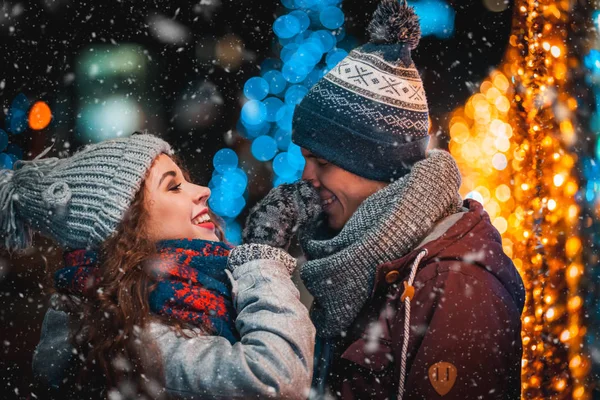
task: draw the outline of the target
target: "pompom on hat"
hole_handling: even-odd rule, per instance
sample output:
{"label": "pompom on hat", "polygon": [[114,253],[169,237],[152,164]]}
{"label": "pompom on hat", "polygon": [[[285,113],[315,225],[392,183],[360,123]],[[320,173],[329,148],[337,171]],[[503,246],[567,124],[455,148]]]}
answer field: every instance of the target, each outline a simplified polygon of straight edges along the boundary
{"label": "pompom on hat", "polygon": [[412,51],[417,47],[421,36],[421,31],[419,21],[414,11],[413,7],[409,7],[404,0],[402,6],[398,0],[383,0],[374,13],[372,20],[368,28],[370,36],[370,43],[389,44],[396,44],[394,43],[406,44]]}
{"label": "pompom on hat", "polygon": [[158,137],[148,134],[134,134],[130,137],[111,140],[91,145],[65,159],[50,158],[16,162],[13,170],[0,170],[0,226],[4,239],[0,245],[10,250],[24,249],[31,245],[33,231],[37,231],[55,240],[66,249],[95,249],[113,234],[132,202],[156,157],[163,153],[171,155],[172,151],[170,145]]}
{"label": "pompom on hat", "polygon": [[378,6],[369,25],[370,42],[355,49],[324,76],[309,92],[294,111],[292,141],[320,157],[348,171],[371,180],[391,182],[408,173],[415,163],[425,158],[429,139],[428,107],[422,81],[411,57],[411,50],[416,48],[421,36],[419,21],[412,7],[402,0],[383,0]]}

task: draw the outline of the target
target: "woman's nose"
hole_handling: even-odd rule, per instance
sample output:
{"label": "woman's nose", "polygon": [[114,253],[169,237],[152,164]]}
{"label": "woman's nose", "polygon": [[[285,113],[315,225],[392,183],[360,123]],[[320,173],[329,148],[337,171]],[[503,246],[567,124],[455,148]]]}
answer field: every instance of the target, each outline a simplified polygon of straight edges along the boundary
{"label": "woman's nose", "polygon": [[194,185],[196,189],[196,193],[195,195],[196,201],[200,202],[207,203],[209,198],[210,198],[211,192],[210,188],[198,185]]}

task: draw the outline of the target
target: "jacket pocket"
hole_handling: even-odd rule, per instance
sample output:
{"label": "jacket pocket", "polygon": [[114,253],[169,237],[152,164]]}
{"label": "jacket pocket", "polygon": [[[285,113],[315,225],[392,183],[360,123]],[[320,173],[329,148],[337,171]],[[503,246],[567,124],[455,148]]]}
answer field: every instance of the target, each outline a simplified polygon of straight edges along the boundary
{"label": "jacket pocket", "polygon": [[382,338],[366,339],[362,338],[354,342],[342,353],[341,358],[352,362],[367,369],[377,372],[382,371],[392,365],[393,359],[393,355],[391,347],[391,342]]}

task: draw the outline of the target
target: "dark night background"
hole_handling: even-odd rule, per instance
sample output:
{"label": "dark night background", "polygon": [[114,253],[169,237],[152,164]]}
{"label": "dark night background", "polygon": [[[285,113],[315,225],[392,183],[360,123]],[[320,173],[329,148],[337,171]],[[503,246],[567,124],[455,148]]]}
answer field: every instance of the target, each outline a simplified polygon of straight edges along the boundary
{"label": "dark night background", "polygon": [[[4,126],[10,104],[17,94],[24,93],[30,100],[41,99],[50,104],[55,114],[52,124],[42,131],[27,131],[9,139],[24,150],[26,159],[32,158],[56,141],[50,155],[66,155],[84,142],[76,130],[78,104],[89,100],[85,85],[79,78],[82,51],[134,43],[147,50],[145,77],[133,83],[124,80],[114,85],[139,99],[144,111],[143,128],[160,135],[175,146],[196,181],[205,185],[211,177],[213,153],[225,146],[235,149],[250,171],[250,206],[271,188],[271,172],[268,166],[252,159],[248,152],[249,142],[236,134],[236,124],[239,117],[244,81],[259,74],[260,63],[267,57],[277,57],[279,48],[271,29],[274,19],[284,11],[279,2],[262,0],[144,1],[103,1],[41,0],[21,1],[2,1],[0,8],[0,103],[3,109],[0,119],[0,127]],[[445,146],[445,115],[466,100],[482,79],[501,61],[508,42],[512,12],[510,4],[501,12],[493,12],[480,0],[448,1],[456,13],[454,34],[448,39],[424,37],[412,56],[424,79],[434,128],[439,137],[438,145]],[[48,298],[48,272],[61,264],[61,252],[45,239],[36,238],[36,249],[20,255],[0,254],[0,398],[33,398],[32,392],[42,398],[32,387],[31,356],[40,335],[40,328]],[[378,1],[372,0],[344,0],[341,5],[346,15],[347,46],[359,45],[367,40],[365,29]],[[152,18],[157,15],[174,20],[187,29],[189,36],[185,44],[167,44],[158,40],[152,32]],[[218,93],[223,103],[197,109],[210,115],[209,121],[186,109],[184,100],[202,84],[211,94]],[[230,43],[239,44],[241,51],[236,50]]]}

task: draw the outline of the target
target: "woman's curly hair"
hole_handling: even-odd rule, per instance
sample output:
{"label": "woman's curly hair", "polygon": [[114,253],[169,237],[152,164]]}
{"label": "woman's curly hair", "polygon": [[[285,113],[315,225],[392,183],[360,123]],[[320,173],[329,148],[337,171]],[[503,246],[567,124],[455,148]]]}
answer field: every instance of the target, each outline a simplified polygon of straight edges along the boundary
{"label": "woman's curly hair", "polygon": [[[155,244],[150,241],[145,225],[147,219],[145,186],[143,182],[141,187],[116,231],[101,247],[99,258],[102,275],[95,294],[81,303],[76,309],[78,328],[72,338],[82,361],[79,387],[83,389],[100,376],[104,379],[97,383],[103,385],[105,398],[114,390],[118,390],[122,398],[146,398],[155,399],[168,397],[164,388],[164,369],[157,345],[144,335],[144,328],[153,320],[159,320],[172,326],[180,333],[185,335],[183,323],[168,317],[152,314],[148,302],[149,293],[155,284],[145,267],[157,252]],[[211,218],[215,223],[218,239],[225,240],[219,218],[209,211]],[[184,171],[184,176],[189,182],[189,175]],[[208,327],[200,327],[203,331],[208,331]],[[182,164],[174,159],[177,164]]]}

